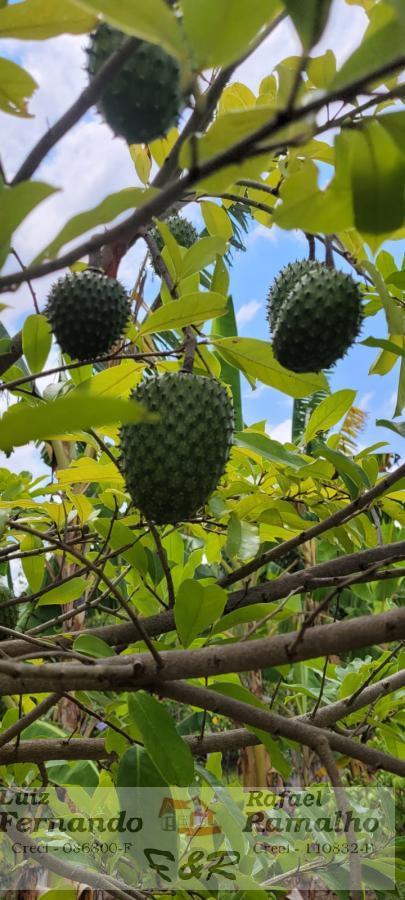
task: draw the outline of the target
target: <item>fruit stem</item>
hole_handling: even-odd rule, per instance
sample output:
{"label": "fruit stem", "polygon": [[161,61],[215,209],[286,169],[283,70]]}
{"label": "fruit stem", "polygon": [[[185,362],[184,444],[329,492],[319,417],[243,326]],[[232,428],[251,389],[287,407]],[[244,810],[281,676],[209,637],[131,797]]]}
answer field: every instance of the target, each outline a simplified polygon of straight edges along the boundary
{"label": "fruit stem", "polygon": [[185,336],[184,345],[184,359],[181,372],[191,374],[193,370],[197,341],[196,336],[191,326],[189,326],[184,329]]}

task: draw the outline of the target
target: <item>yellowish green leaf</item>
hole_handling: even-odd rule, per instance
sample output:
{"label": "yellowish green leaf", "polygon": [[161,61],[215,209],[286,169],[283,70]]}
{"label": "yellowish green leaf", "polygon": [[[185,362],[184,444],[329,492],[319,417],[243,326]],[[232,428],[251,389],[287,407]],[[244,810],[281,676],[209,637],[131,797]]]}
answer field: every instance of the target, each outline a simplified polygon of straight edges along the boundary
{"label": "yellowish green leaf", "polygon": [[144,335],[175,328],[176,329],[185,327],[185,325],[202,323],[218,316],[225,314],[226,310],[226,299],[223,295],[211,292],[193,293],[185,296],[178,300],[171,301],[151,314],[142,325],[139,334]]}
{"label": "yellowish green leaf", "polygon": [[49,354],[52,342],[52,335],[49,323],[46,317],[42,315],[32,315],[27,317],[23,325],[22,334],[23,352],[31,372],[38,373],[43,369]]}
{"label": "yellowish green leaf", "polygon": [[313,410],[306,428],[305,435],[305,440],[308,444],[318,433],[327,431],[339,421],[343,417],[353,404],[356,396],[356,391],[352,390],[340,390],[328,396]]}
{"label": "yellowish green leaf", "polygon": [[327,381],[323,373],[311,373],[297,374],[283,368],[274,357],[271,343],[254,339],[236,337],[212,341],[219,353],[248,376],[255,378],[297,399],[311,394],[319,390],[328,388]]}
{"label": "yellowish green leaf", "polygon": [[30,74],[14,62],[4,58],[0,58],[0,109],[15,116],[25,118],[29,118],[30,114],[28,110],[28,101],[37,88],[37,84]]}
{"label": "yellowish green leaf", "polygon": [[148,420],[150,415],[140,404],[130,401],[106,397],[85,396],[76,391],[74,394],[59,398],[49,403],[40,403],[32,407],[23,401],[10,407],[0,420],[0,449],[9,452],[15,447],[23,445],[32,441],[64,435],[67,430],[84,429],[114,422],[136,422]]}
{"label": "yellowish green leaf", "polygon": [[13,38],[19,40],[42,40],[57,36],[64,33],[73,34],[82,34],[90,31],[95,23],[95,16],[84,11],[72,0],[35,0],[24,0],[24,2],[9,4],[0,10],[0,38]]}
{"label": "yellowish green leaf", "polygon": [[218,235],[228,241],[233,236],[233,228],[229,216],[224,208],[211,201],[203,201],[201,204],[201,210],[208,232],[212,235]]}
{"label": "yellowish green leaf", "polygon": [[94,14],[101,14],[105,19],[125,33],[132,35],[161,46],[174,56],[184,58],[186,52],[183,35],[176,18],[164,0],[122,0],[118,3],[114,0],[75,0],[78,6]]}

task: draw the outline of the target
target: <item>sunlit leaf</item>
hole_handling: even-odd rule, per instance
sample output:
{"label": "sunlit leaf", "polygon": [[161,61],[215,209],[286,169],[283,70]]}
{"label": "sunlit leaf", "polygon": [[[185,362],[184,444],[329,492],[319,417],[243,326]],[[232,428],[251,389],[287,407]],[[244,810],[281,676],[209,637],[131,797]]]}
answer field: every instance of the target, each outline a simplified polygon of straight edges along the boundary
{"label": "sunlit leaf", "polygon": [[164,0],[122,0],[118,3],[114,0],[75,0],[78,6],[94,14],[100,14],[108,21],[122,31],[163,47],[174,56],[185,57],[185,48],[182,32],[175,17]]}
{"label": "sunlit leaf", "polygon": [[195,293],[184,296],[179,300],[173,301],[160,308],[146,318],[140,329],[139,335],[149,334],[175,328],[181,328],[192,323],[198,324],[224,314],[226,310],[226,299],[223,295],[212,292]]}
{"label": "sunlit leaf", "polygon": [[215,584],[204,585],[195,580],[189,579],[181,583],[177,596],[174,610],[176,626],[179,636],[184,647],[189,646],[197,635],[202,633],[222,615],[227,599],[227,593]]}
{"label": "sunlit leaf", "polygon": [[51,259],[58,255],[59,250],[66,244],[83,234],[96,227],[110,223],[119,215],[129,209],[133,209],[150,199],[154,192],[150,188],[147,192],[140,188],[126,188],[108,196],[94,208],[79,214],[70,219],[49,245],[44,248],[34,261],[36,263],[46,259]]}
{"label": "sunlit leaf", "polygon": [[227,64],[236,59],[248,49],[250,43],[263,27],[271,21],[280,8],[279,0],[257,0],[249,5],[243,0],[187,0],[183,0],[184,27],[192,48],[198,68],[204,68]]}
{"label": "sunlit leaf", "polygon": [[27,317],[24,323],[22,332],[23,352],[31,372],[36,373],[41,372],[46,362],[51,348],[52,340],[52,335],[49,323],[45,316],[41,315],[32,315]]}
{"label": "sunlit leaf", "polygon": [[74,0],[23,0],[25,1],[7,5],[0,10],[0,38],[12,38],[20,40],[44,40],[64,33],[73,34],[82,34],[91,30],[95,23],[95,16],[80,9]]}
{"label": "sunlit leaf", "polygon": [[11,407],[0,420],[0,449],[9,452],[15,447],[23,445],[33,440],[40,440],[58,435],[63,436],[68,430],[84,429],[114,422],[138,422],[147,420],[150,416],[143,407],[131,400],[128,401],[102,397],[87,397],[77,394],[59,398],[49,403],[40,403],[35,406],[30,406],[25,402],[21,402]]}
{"label": "sunlit leaf", "polygon": [[212,341],[219,353],[232,364],[248,375],[293,397],[305,397],[318,390],[328,387],[326,379],[323,373],[309,373],[301,374],[293,373],[281,366],[274,357],[270,343],[254,339],[237,337]]}
{"label": "sunlit leaf", "polygon": [[324,399],[313,411],[311,415],[305,431],[305,440],[308,444],[316,434],[323,431],[327,431],[343,417],[353,404],[356,396],[356,391],[352,390],[342,390],[334,393]]}
{"label": "sunlit leaf", "polygon": [[28,108],[28,101],[36,90],[37,84],[30,74],[11,60],[0,58],[0,109],[8,113],[19,117],[26,118],[31,117]]}
{"label": "sunlit leaf", "polygon": [[23,222],[30,212],[52,194],[57,190],[46,183],[26,181],[19,184],[12,188],[5,186],[0,189],[0,243],[6,243],[19,225]]}

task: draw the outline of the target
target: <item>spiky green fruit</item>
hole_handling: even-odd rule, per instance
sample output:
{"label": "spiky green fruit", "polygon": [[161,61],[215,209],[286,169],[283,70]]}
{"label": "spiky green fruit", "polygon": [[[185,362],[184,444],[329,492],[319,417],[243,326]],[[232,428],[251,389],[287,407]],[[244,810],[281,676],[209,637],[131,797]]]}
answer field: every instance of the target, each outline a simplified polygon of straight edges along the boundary
{"label": "spiky green fruit", "polygon": [[283,268],[276,277],[270,288],[268,296],[267,317],[270,324],[271,330],[274,333],[280,311],[290,292],[300,278],[307,272],[321,268],[323,265],[315,261],[305,260],[291,262]]}
{"label": "spiky green fruit", "polygon": [[[114,78],[110,80],[97,106],[107,122],[116,134],[124,137],[129,144],[148,143],[165,135],[170,127],[176,126],[183,104],[180,68],[177,61],[159,46],[141,40],[138,46]],[[102,23],[91,37],[91,43],[88,49],[90,78],[94,76],[109,57],[122,46],[128,36],[106,23]]]}
{"label": "spiky green fruit", "polygon": [[[18,618],[18,608],[16,605],[7,607],[3,605],[11,599],[10,591],[4,587],[0,587],[0,625],[10,629],[15,629]],[[10,638],[8,634],[0,630],[0,641]]]}
{"label": "spiky green fruit", "polygon": [[329,367],[346,354],[360,331],[362,314],[361,307],[362,296],[359,286],[349,275],[322,265],[305,273],[296,283],[290,291],[281,308],[278,316],[273,339],[273,348],[276,358],[283,367],[296,372],[316,372]]}
{"label": "spiky green fruit", "polygon": [[224,471],[231,449],[234,422],[232,401],[225,387],[215,379],[186,373],[170,373],[159,377],[154,377],[144,381],[134,391],[133,398],[160,417],[155,423],[141,423],[135,426],[125,424],[121,431],[121,463],[128,490],[134,502],[146,518],[157,523],[173,523],[189,520],[202,508],[217,485]]}
{"label": "spiky green fruit", "polygon": [[[168,228],[178,244],[188,249],[198,240],[198,233],[195,227],[188,219],[176,213],[165,220],[165,224]],[[160,252],[164,246],[164,241],[158,228],[156,227],[150,230]]]}
{"label": "spiky green fruit", "polygon": [[[198,239],[198,232],[192,223],[184,217],[174,214],[166,219],[164,224],[168,227],[172,235],[178,244],[187,249],[191,247]],[[159,228],[153,227],[150,232],[160,252],[162,252],[165,244]],[[156,266],[152,258],[152,266],[156,273],[159,274]]]}
{"label": "spiky green fruit", "polygon": [[82,272],[69,274],[56,282],[49,294],[46,313],[53,332],[63,352],[78,360],[92,359],[109,351],[124,332],[128,322],[130,313],[130,303],[128,295],[120,283],[96,269],[88,269]]}

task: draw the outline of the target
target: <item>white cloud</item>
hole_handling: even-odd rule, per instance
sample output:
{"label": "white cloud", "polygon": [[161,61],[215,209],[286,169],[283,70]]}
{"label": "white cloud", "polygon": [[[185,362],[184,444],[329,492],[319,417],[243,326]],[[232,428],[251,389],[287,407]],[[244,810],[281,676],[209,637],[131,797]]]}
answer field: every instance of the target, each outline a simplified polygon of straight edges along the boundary
{"label": "white cloud", "polygon": [[291,418],[287,418],[281,422],[277,425],[273,427],[268,424],[266,427],[266,431],[269,436],[273,439],[279,441],[280,443],[291,442],[292,420]]}
{"label": "white cloud", "polygon": [[262,305],[261,303],[255,300],[251,300],[241,306],[236,315],[236,319],[239,326],[242,326],[250,322],[256,315]]}
{"label": "white cloud", "polygon": [[359,401],[359,408],[363,410],[364,411],[368,411],[370,408],[371,401],[373,400],[374,396],[374,392],[370,391],[372,392],[367,392],[363,395],[362,396]]}
{"label": "white cloud", "polygon": [[34,478],[44,475],[49,476],[50,472],[50,468],[43,463],[39,451],[33,443],[26,446],[17,448],[8,458],[4,453],[0,452],[0,468],[6,468],[17,474],[23,471],[27,471],[31,473]]}

